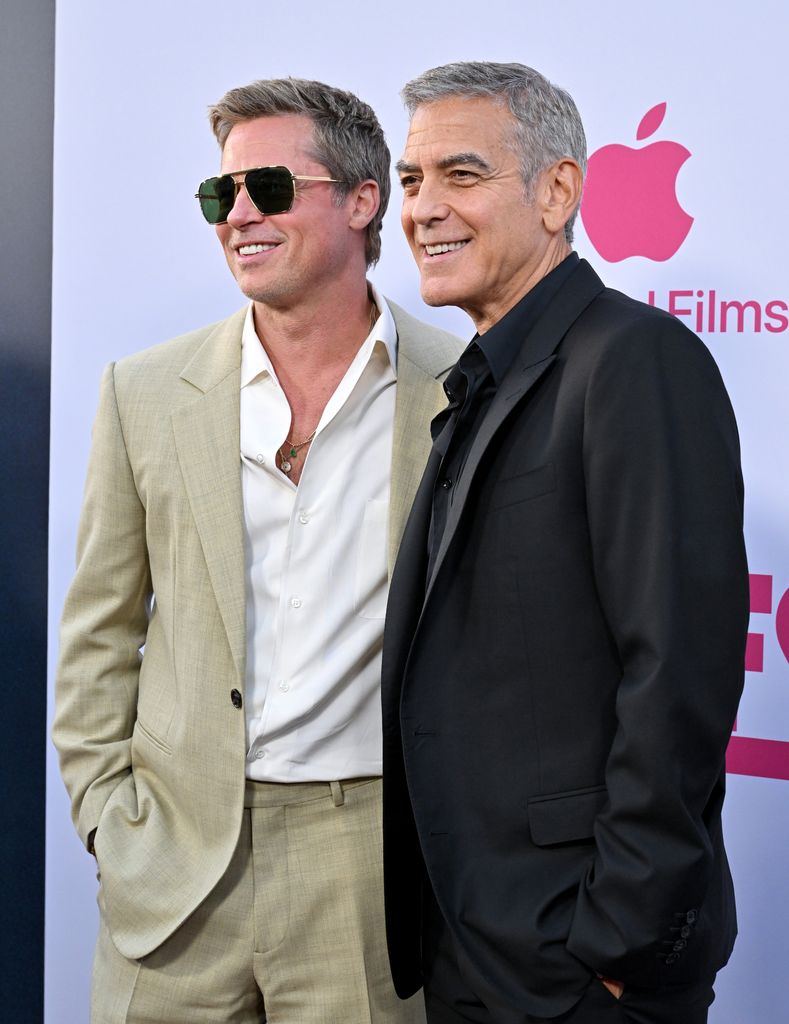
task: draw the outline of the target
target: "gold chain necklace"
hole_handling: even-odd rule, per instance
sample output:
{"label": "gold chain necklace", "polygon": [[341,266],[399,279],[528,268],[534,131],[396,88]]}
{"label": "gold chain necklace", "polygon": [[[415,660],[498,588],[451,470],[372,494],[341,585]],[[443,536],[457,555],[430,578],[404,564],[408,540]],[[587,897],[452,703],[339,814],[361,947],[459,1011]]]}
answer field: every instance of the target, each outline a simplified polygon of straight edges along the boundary
{"label": "gold chain necklace", "polygon": [[[296,458],[300,449],[306,446],[316,437],[317,428],[305,439],[299,442],[293,442],[287,439],[284,444],[278,451],[281,461],[280,467],[283,473],[289,474],[292,470],[292,460]],[[288,449],[287,455],[285,450]]]}
{"label": "gold chain necklace", "polygon": [[[316,435],[317,431],[317,426],[308,437],[299,442],[292,441],[286,438],[285,442],[278,452],[280,459],[280,469],[286,474],[290,474],[293,467],[293,460],[297,458],[300,450],[312,442]],[[371,332],[375,325],[377,318],[378,310],[374,301],[371,301],[370,320],[369,328]]]}

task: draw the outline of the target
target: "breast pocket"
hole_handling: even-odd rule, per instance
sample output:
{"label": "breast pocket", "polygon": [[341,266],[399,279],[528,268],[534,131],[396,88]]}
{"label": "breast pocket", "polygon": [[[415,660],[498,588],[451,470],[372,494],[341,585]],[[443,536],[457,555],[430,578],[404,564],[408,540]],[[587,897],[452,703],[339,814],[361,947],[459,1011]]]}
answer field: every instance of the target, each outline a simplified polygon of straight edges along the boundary
{"label": "breast pocket", "polygon": [[502,479],[497,482],[491,498],[491,504],[494,509],[505,508],[537,498],[556,489],[556,477],[553,463],[547,463],[542,466],[532,469],[520,474]]}
{"label": "breast pocket", "polygon": [[387,559],[388,501],[381,499],[367,500],[358,546],[354,586],[354,608],[357,614],[365,618],[384,618],[388,592]]}

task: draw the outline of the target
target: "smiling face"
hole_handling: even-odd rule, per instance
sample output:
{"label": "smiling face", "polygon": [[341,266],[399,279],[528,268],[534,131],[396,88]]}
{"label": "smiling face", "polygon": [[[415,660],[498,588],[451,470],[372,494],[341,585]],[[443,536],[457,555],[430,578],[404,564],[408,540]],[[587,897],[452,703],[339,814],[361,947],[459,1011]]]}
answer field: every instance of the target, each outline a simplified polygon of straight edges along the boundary
{"label": "smiling face", "polygon": [[534,185],[535,202],[527,204],[519,160],[514,145],[515,121],[507,107],[487,97],[450,97],[418,106],[411,122],[403,159],[397,164],[403,189],[402,225],[420,271],[422,298],[430,305],[457,305],[471,316],[481,334],[494,324],[570,251],[562,231],[555,231],[553,167],[542,173]]}
{"label": "smiling face", "polygon": [[[226,223],[217,225],[215,230],[224,250],[228,264],[243,293],[257,303],[281,310],[292,309],[308,295],[313,303],[324,290],[341,288],[344,281],[365,278],[364,233],[353,226],[353,192],[340,207],[335,204],[333,186],[328,182],[297,182],[295,199],[291,210],[285,213],[264,216],[252,204],[244,188],[240,189]],[[326,168],[310,156],[313,137],[311,120],[301,114],[263,117],[235,124],[227,138],[222,152],[221,173],[230,173],[262,166],[285,165],[295,174],[330,176]]]}

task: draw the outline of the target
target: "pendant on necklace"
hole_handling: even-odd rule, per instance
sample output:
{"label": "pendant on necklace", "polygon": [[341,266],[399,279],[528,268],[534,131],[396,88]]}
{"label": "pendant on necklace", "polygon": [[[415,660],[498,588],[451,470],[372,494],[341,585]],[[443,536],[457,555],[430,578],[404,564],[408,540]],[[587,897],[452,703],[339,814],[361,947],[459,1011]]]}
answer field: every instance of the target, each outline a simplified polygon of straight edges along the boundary
{"label": "pendant on necklace", "polygon": [[289,460],[281,459],[281,469],[284,473],[289,474],[292,469],[292,464]]}

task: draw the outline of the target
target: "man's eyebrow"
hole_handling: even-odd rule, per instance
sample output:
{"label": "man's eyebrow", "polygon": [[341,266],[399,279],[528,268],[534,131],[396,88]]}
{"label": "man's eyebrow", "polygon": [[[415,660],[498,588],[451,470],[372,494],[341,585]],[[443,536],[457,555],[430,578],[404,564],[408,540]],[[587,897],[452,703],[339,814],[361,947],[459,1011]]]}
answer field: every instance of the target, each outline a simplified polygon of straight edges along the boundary
{"label": "man's eyebrow", "polygon": [[488,171],[492,170],[491,166],[477,153],[472,151],[466,151],[448,155],[437,162],[438,169],[446,169],[452,166],[461,165],[472,165],[484,171]]}
{"label": "man's eyebrow", "polygon": [[[485,172],[489,172],[493,169],[477,152],[467,151],[447,155],[436,162],[437,169],[444,170],[452,166],[465,165],[474,166]],[[395,166],[398,173],[414,173],[421,170],[420,166],[400,159]]]}

